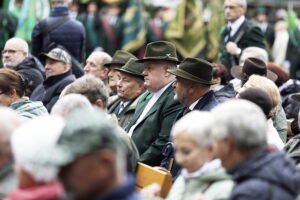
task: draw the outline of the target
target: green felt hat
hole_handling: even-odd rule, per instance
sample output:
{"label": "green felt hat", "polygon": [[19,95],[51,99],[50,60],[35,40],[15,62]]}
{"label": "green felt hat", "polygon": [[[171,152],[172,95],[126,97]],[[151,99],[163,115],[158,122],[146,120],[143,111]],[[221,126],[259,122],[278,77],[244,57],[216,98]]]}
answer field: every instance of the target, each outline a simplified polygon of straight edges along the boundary
{"label": "green felt hat", "polygon": [[187,59],[183,60],[178,69],[168,70],[166,70],[170,73],[175,75],[175,76],[190,80],[199,83],[207,85],[212,85],[218,83],[215,81],[213,81],[213,71],[212,64],[202,59],[196,58],[185,58]]}
{"label": "green felt hat", "polygon": [[112,59],[113,60],[109,63],[104,64],[105,67],[109,67],[113,64],[124,65],[127,63],[130,58],[134,58],[137,59],[134,55],[126,51],[122,50],[117,50],[113,56]]}
{"label": "green felt hat", "polygon": [[147,45],[144,57],[143,59],[138,60],[138,62],[144,62],[148,60],[154,60],[171,61],[176,63],[180,63],[180,62],[177,57],[176,49],[175,45],[170,42],[164,41],[158,41],[147,44]]}
{"label": "green felt hat", "polygon": [[132,58],[121,68],[115,69],[115,70],[135,76],[138,78],[144,79],[143,78],[143,77],[142,73],[144,69],[144,64],[142,63],[135,62],[138,60],[133,58]]}

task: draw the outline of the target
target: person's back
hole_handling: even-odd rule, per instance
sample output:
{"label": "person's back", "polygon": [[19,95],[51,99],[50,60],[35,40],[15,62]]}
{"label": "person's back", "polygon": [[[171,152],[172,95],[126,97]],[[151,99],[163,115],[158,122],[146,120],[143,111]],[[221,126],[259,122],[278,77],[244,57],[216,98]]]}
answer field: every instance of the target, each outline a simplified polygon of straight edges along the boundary
{"label": "person's back", "polygon": [[300,182],[299,174],[296,173],[295,164],[289,160],[285,154],[280,152],[271,152],[268,150],[263,150],[257,153],[256,153],[230,170],[228,171],[233,177],[236,182],[236,186],[235,186],[231,195],[230,200],[241,199],[239,198],[248,199],[272,200],[276,199],[281,200],[281,199],[290,200],[295,199],[299,191],[298,186]]}
{"label": "person's back", "polygon": [[[49,28],[50,26],[63,18],[67,18],[63,22],[49,32],[50,41],[49,44],[53,42],[60,45],[64,46],[77,61],[82,62],[84,57],[84,49],[85,33],[83,25],[79,21],[72,19],[68,18],[69,14],[68,8],[66,6],[66,1],[62,1],[65,3],[55,4],[56,0],[52,0],[52,5],[53,9],[50,15],[46,20],[41,22],[35,26],[32,35],[32,55],[38,56],[42,52],[47,52],[47,49],[43,49],[43,42],[46,39],[43,35],[43,28],[45,27]],[[54,7],[53,5],[58,5]]]}

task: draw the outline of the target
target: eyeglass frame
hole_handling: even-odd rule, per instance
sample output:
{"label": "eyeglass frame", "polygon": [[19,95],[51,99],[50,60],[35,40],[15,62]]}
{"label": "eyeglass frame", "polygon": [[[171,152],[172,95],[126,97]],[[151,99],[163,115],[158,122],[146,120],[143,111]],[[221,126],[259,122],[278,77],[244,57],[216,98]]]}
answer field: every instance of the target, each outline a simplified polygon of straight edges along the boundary
{"label": "eyeglass frame", "polygon": [[24,52],[24,50],[13,50],[9,49],[7,50],[2,50],[1,53],[3,55],[7,53],[10,54],[15,54],[17,52]]}

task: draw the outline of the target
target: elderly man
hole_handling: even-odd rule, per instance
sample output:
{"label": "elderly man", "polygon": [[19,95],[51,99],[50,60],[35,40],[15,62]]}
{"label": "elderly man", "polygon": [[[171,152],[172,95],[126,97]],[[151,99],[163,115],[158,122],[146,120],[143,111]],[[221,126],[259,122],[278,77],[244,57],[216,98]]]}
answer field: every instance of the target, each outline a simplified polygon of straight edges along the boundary
{"label": "elderly man", "polygon": [[40,84],[44,81],[44,68],[43,66],[38,59],[33,56],[29,55],[28,50],[28,45],[26,41],[20,38],[12,38],[8,40],[7,40],[5,44],[4,48],[2,51],[2,59],[3,65],[5,68],[9,68],[14,70],[21,74],[26,81],[27,82],[27,86],[25,92],[26,92],[26,96],[30,96],[33,90]]}
{"label": "elderly man", "polygon": [[114,69],[120,72],[119,76],[119,80],[117,84],[117,94],[120,100],[110,108],[109,113],[114,113],[118,118],[119,124],[121,127],[125,127],[130,119],[134,114],[138,101],[142,94],[145,90],[144,85],[144,81],[142,73],[144,69],[144,65],[141,63],[136,63],[136,59],[131,58],[126,64],[126,65],[119,69]]}
{"label": "elderly man", "polygon": [[109,69],[109,75],[108,73],[109,81],[109,85],[112,91],[116,94],[117,92],[117,88],[118,76],[119,72],[114,69],[116,69],[120,68],[126,64],[129,60],[131,58],[136,58],[135,56],[128,52],[123,50],[117,50],[113,56],[111,62],[105,64],[103,65]]}
{"label": "elderly man", "polygon": [[[216,98],[213,91],[210,86],[216,83],[213,79],[213,73],[212,64],[202,59],[194,58],[187,58],[180,64],[178,69],[172,69],[167,71],[176,76],[176,82],[173,84],[175,88],[176,92],[176,96],[175,96],[184,107],[181,112],[179,112],[177,116],[177,120],[190,111],[195,110],[208,111],[215,107],[219,103]],[[161,165],[166,168],[170,168],[170,161],[173,160],[173,155],[174,149],[172,144],[168,143],[164,149],[164,159]],[[171,171],[174,176],[178,176],[179,168],[176,164],[172,166]],[[168,140],[171,141],[171,139]]]}
{"label": "elderly man", "polygon": [[296,199],[299,192],[300,176],[295,167],[295,164],[282,152],[270,148],[266,148],[267,140],[266,142],[267,123],[264,114],[260,108],[253,103],[243,100],[232,100],[221,104],[212,110],[215,120],[215,127],[213,132],[215,136],[217,150],[215,155],[220,158],[223,166],[236,182],[236,184],[229,199],[232,200],[240,199],[251,200],[255,199],[266,200],[284,199],[289,200]]}
{"label": "elderly man", "polygon": [[67,117],[64,127],[56,144],[50,148],[40,152],[37,155],[39,165],[50,166],[61,166],[59,176],[67,192],[73,200],[94,199],[107,199],[130,200],[135,200],[140,199],[135,190],[135,185],[134,178],[126,173],[125,160],[123,145],[118,136],[120,130],[112,122],[108,120],[103,112],[88,110],[76,110]]}
{"label": "elderly man", "polygon": [[105,68],[103,64],[110,63],[112,59],[110,55],[104,52],[100,51],[93,51],[89,56],[86,61],[86,66],[85,64],[84,70],[86,74],[91,74],[100,79],[104,82],[108,90],[111,91],[109,86],[108,83],[108,76],[109,70],[106,66]]}
{"label": "elderly man", "polygon": [[218,59],[220,63],[224,65],[229,69],[233,66],[237,65],[241,54],[243,50],[247,47],[254,46],[262,48],[265,48],[264,41],[264,37],[262,32],[260,28],[250,22],[245,18],[245,14],[247,10],[247,0],[225,0],[224,5],[225,17],[228,23],[221,31],[220,41],[220,45]]}
{"label": "elderly man", "polygon": [[1,126],[0,133],[0,177],[0,197],[1,199],[5,197],[15,189],[17,188],[17,179],[15,174],[13,170],[13,162],[12,153],[10,145],[10,138],[13,132],[21,123],[21,118],[15,112],[8,108],[2,107],[0,109],[0,128]]}
{"label": "elderly man", "polygon": [[144,84],[148,91],[141,98],[137,106],[136,112],[125,129],[134,141],[141,155],[140,161],[151,166],[160,165],[163,157],[162,154],[162,149],[168,140],[173,122],[178,112],[182,107],[178,101],[179,100],[174,100],[174,89],[172,85],[175,79],[173,75],[166,71],[170,69],[176,69],[177,64],[179,63],[176,52],[176,48],[172,43],[165,41],[156,41],[158,42],[149,43],[146,48],[146,52],[144,58],[138,61],[144,63],[145,67],[143,72],[144,78]]}
{"label": "elderly man", "polygon": [[65,50],[58,48],[53,48],[49,53],[45,53],[41,54],[40,59],[45,60],[45,70],[46,80],[35,89],[31,95],[30,99],[34,101],[42,101],[44,105],[50,113],[52,107],[57,101],[62,90],[69,84],[75,81],[75,77],[71,71],[71,57]]}

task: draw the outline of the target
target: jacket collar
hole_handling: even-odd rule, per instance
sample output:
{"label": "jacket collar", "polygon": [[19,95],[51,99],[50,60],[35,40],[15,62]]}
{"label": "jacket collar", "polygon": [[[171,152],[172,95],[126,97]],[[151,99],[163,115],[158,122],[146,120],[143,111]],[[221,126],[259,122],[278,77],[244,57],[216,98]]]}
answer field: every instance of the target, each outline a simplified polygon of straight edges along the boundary
{"label": "jacket collar", "polygon": [[67,7],[56,7],[52,9],[50,16],[53,17],[61,16],[65,16],[69,15],[69,11]]}
{"label": "jacket collar", "polygon": [[44,86],[52,85],[58,82],[66,77],[71,75],[72,74],[71,70],[68,71],[62,74],[51,76],[46,79],[43,83]]}

